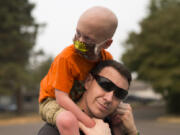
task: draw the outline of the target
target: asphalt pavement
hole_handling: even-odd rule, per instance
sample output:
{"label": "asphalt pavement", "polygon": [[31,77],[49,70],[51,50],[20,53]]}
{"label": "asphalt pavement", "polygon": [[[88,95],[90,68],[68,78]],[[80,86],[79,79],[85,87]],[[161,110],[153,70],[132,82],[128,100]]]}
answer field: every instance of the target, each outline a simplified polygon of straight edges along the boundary
{"label": "asphalt pavement", "polygon": [[[165,112],[164,107],[155,105],[157,106],[146,106],[137,108],[134,110],[135,122],[139,131],[141,135],[180,135],[180,123],[174,123],[166,121],[158,121],[157,119],[165,115]],[[37,135],[38,132],[44,123],[41,121],[37,121],[35,122],[29,122],[31,123],[26,122],[25,124],[20,124],[16,123],[8,125],[1,125],[0,128],[0,135]]]}
{"label": "asphalt pavement", "polygon": [[141,135],[180,135],[180,123],[179,119],[172,122],[168,119],[160,120],[161,118],[166,117],[166,113],[164,106],[158,105],[154,105],[156,106],[146,106],[138,108],[135,109],[134,114],[135,118],[135,122],[139,131],[140,131]]}

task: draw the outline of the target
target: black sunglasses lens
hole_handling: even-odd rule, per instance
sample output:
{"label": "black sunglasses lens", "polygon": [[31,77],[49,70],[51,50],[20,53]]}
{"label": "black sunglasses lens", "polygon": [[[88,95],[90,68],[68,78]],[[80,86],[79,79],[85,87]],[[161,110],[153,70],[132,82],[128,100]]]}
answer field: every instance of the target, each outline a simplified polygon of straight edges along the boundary
{"label": "black sunglasses lens", "polygon": [[97,82],[106,92],[110,92],[110,91],[114,90],[114,94],[117,98],[122,100],[125,99],[128,93],[129,92],[125,90],[116,86],[116,85],[106,78],[104,77],[102,77],[98,75],[93,75]]}
{"label": "black sunglasses lens", "polygon": [[125,99],[128,93],[128,92],[122,89],[121,91],[119,87],[119,90],[115,90],[114,94],[115,94],[116,97],[122,100]]}
{"label": "black sunglasses lens", "polygon": [[100,86],[107,92],[113,91],[112,90],[112,86],[110,82],[104,78],[102,78],[100,77],[97,81]]}

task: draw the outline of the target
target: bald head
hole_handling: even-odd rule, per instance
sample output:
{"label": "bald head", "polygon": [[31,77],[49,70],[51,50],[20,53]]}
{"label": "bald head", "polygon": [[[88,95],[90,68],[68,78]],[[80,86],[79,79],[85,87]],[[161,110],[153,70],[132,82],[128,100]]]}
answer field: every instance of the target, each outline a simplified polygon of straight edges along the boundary
{"label": "bald head", "polygon": [[104,7],[92,7],[84,12],[80,17],[77,25],[77,29],[79,29],[84,30],[84,31],[86,35],[91,35],[89,36],[96,39],[97,38],[99,39],[97,40],[102,40],[110,38],[112,38],[114,33],[115,33],[116,27],[117,29],[118,21],[116,15],[110,10]]}

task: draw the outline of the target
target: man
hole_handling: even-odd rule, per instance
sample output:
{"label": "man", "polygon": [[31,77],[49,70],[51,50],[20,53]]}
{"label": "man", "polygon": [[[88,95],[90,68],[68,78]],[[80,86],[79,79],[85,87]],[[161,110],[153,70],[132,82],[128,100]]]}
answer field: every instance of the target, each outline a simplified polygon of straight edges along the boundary
{"label": "man", "polygon": [[[131,76],[128,70],[121,64],[115,61],[111,60],[101,61],[98,65],[93,68],[86,79],[84,86],[86,90],[81,99],[77,103],[80,108],[91,118],[99,118],[95,120],[96,124],[93,128],[89,128],[85,127],[82,123],[79,124],[82,131],[87,135],[96,135],[98,132],[98,135],[111,135],[110,128],[113,135],[137,135],[138,133],[134,121],[131,108],[129,104],[126,104],[122,102],[127,96],[128,90],[131,80]],[[40,131],[38,135],[49,135],[47,134],[55,135],[59,135],[58,130],[49,125],[45,125]],[[109,126],[101,120],[98,119],[102,119],[109,122]]]}

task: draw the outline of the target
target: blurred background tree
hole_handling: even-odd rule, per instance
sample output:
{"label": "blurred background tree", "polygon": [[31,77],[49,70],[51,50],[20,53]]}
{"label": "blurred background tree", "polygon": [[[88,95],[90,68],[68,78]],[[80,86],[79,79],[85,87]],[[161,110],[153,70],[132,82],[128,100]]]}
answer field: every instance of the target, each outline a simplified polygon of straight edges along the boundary
{"label": "blurred background tree", "polygon": [[[15,95],[16,99],[17,108],[17,112],[20,113],[23,111],[23,96],[22,92],[31,88],[35,88],[39,83],[40,77],[44,76],[44,73],[42,73],[45,69],[47,73],[46,65],[49,65],[50,59],[39,64],[40,68],[36,66],[36,69],[30,68],[31,66],[29,60],[33,51],[33,48],[35,44],[37,34],[40,24],[36,23],[31,13],[34,7],[34,4],[30,4],[28,0],[4,0],[6,1],[1,0],[0,3],[0,93],[3,94]],[[40,51],[35,54],[44,54]]]}
{"label": "blurred background tree", "polygon": [[[24,105],[24,95],[28,93],[35,93],[35,94],[39,93],[40,83],[42,79],[47,73],[53,60],[52,56],[46,56],[42,50],[34,51],[33,49],[35,45],[37,35],[38,35],[39,29],[45,26],[45,24],[41,24],[36,22],[34,17],[32,16],[32,12],[35,6],[35,5],[31,3],[27,0],[4,0],[6,1],[1,0],[0,3],[0,95],[8,95],[16,98],[17,114],[21,114],[24,110],[23,103]],[[82,93],[84,89],[82,87],[82,82],[75,82],[73,87],[74,91],[71,95],[75,101]],[[83,89],[80,93],[79,89]]]}
{"label": "blurred background tree", "polygon": [[38,58],[40,54],[35,53],[37,54],[32,54],[31,58],[31,62],[28,64],[27,69],[28,75],[26,79],[27,80],[25,84],[26,85],[26,89],[28,89],[28,91],[35,90],[33,91],[38,91],[39,94],[40,82],[45,75],[47,74],[51,64],[53,60],[52,56],[46,57],[42,60],[38,60]]}
{"label": "blurred background tree", "polygon": [[151,0],[151,3],[149,7],[149,15],[140,23],[141,31],[139,32],[131,32],[127,40],[124,45],[126,50],[122,57],[122,60],[130,69],[138,74],[138,79],[141,79],[151,83],[155,91],[162,94],[166,102],[167,110],[171,113],[176,113],[180,114],[180,0]]}

